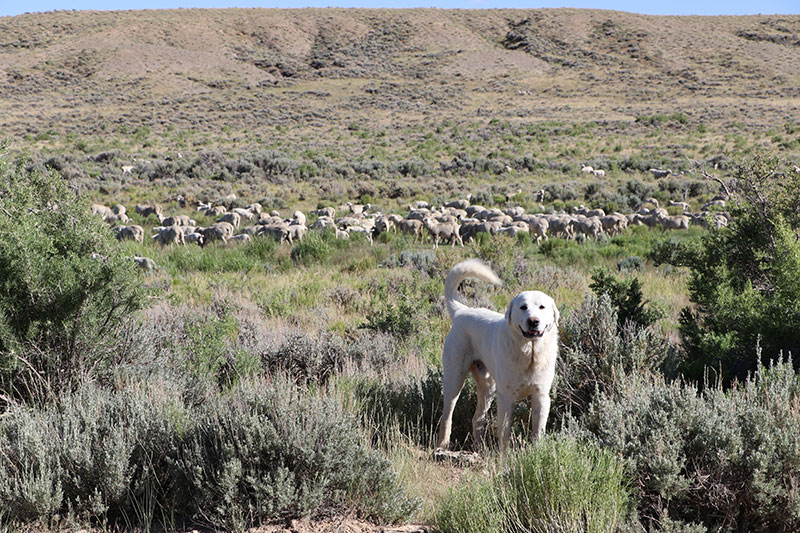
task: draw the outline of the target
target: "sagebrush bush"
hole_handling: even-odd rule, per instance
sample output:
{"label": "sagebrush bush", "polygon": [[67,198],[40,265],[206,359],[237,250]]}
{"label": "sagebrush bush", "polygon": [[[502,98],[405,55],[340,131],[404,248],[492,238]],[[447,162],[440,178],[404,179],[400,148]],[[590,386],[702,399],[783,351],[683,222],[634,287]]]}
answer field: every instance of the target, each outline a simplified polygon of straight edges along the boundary
{"label": "sagebrush bush", "polygon": [[[92,385],[84,385],[74,393],[62,393],[59,406],[50,405],[35,409],[10,404],[0,423],[0,504],[8,521],[52,523],[58,516],[67,520],[90,521],[119,520],[126,516],[135,517],[134,506],[147,483],[157,482],[160,486],[160,504],[164,510],[176,504],[176,495],[171,489],[177,473],[173,469],[178,435],[172,424],[180,422],[182,409],[176,405],[170,407],[169,402],[176,399],[173,393],[163,390],[151,395],[140,389],[118,394]],[[179,488],[186,485],[178,481]]]}
{"label": "sagebrush bush", "polygon": [[382,522],[393,522],[410,515],[417,503],[406,498],[386,460],[365,446],[357,422],[329,398],[305,394],[285,379],[268,380],[245,381],[229,396],[218,399],[207,411],[199,413],[199,429],[184,440],[183,461],[194,466],[186,472],[193,499],[192,506],[193,514],[202,516],[215,524],[228,527],[246,527],[279,517],[318,516],[326,512],[353,510],[360,516]]}
{"label": "sagebrush bush", "polygon": [[129,315],[141,306],[143,293],[135,265],[130,257],[126,257],[101,218],[91,215],[87,203],[67,187],[66,181],[51,173],[11,166],[0,154],[0,295],[0,387],[5,390],[25,388],[12,375],[18,369],[32,374],[49,389],[69,388],[84,374],[106,370],[118,357],[116,334]]}
{"label": "sagebrush bush", "polygon": [[355,370],[363,366],[375,372],[385,371],[400,358],[398,347],[390,335],[380,333],[362,334],[346,341],[341,336],[328,332],[320,332],[315,334],[289,333],[278,345],[263,350],[260,355],[263,368],[272,373],[279,371],[286,373],[297,381],[324,384],[334,375],[348,368]]}
{"label": "sagebrush bush", "polygon": [[[384,441],[396,428],[412,441],[424,446],[433,446],[442,410],[442,370],[429,368],[422,376],[411,375],[396,377],[351,377],[345,381],[339,380],[339,386],[348,388],[358,407],[378,441]],[[468,380],[456,405],[453,417],[453,425],[451,442],[453,447],[463,447],[471,438],[471,422],[477,399],[473,380]]]}
{"label": "sagebrush bush", "polygon": [[616,382],[615,389],[599,396],[586,420],[587,426],[597,437],[600,443],[623,457],[638,502],[640,518],[652,527],[666,517],[680,522],[701,524],[713,531],[791,532],[800,529],[800,494],[797,489],[797,477],[800,467],[800,381],[790,362],[779,362],[769,367],[761,367],[741,384],[724,391],[720,384],[707,384],[702,393],[696,385],[677,382],[665,385],[660,378],[644,378],[634,375]]}
{"label": "sagebrush bush", "polygon": [[437,508],[434,520],[437,530],[443,533],[459,533],[467,531],[496,532],[526,531],[531,532],[605,532],[618,530],[626,522],[630,504],[623,464],[614,454],[591,443],[564,436],[556,437],[549,436],[515,453],[508,459],[502,470],[487,477],[475,476],[454,490]]}
{"label": "sagebrush bush", "polygon": [[436,256],[435,252],[427,250],[403,250],[389,256],[386,260],[381,263],[381,266],[389,268],[406,267],[404,266],[412,267],[432,277],[436,274]]}
{"label": "sagebrush bush", "polygon": [[87,384],[62,398],[61,406],[47,405],[34,410],[13,404],[0,420],[0,504],[7,522],[55,524],[56,516],[66,520],[150,527],[156,521],[173,528],[178,520],[199,521],[226,528],[244,528],[280,518],[348,513],[384,523],[406,518],[418,503],[407,498],[385,459],[367,446],[356,419],[330,398],[298,387],[286,376],[243,378],[223,395],[212,389],[192,390],[192,381],[135,383],[116,391]]}
{"label": "sagebrush bush", "polygon": [[570,413],[575,417],[584,414],[598,392],[612,390],[620,380],[625,381],[632,375],[659,376],[674,356],[675,349],[665,337],[653,328],[641,328],[631,321],[620,327],[617,313],[608,294],[602,294],[598,297],[588,292],[581,307],[568,314],[561,322],[561,348],[557,365],[555,386],[556,396],[552,409],[555,421]]}

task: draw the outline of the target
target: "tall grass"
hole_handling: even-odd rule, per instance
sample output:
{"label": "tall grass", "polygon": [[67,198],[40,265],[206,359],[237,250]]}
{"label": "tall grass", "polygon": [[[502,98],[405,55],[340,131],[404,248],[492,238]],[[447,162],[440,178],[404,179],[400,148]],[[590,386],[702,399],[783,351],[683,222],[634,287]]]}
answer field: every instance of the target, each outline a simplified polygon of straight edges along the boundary
{"label": "tall grass", "polygon": [[623,465],[613,454],[593,444],[568,437],[548,437],[515,453],[498,470],[487,475],[478,474],[456,489],[440,504],[434,519],[435,526],[442,533],[473,531],[488,532],[605,532],[617,530],[627,519],[630,503]]}

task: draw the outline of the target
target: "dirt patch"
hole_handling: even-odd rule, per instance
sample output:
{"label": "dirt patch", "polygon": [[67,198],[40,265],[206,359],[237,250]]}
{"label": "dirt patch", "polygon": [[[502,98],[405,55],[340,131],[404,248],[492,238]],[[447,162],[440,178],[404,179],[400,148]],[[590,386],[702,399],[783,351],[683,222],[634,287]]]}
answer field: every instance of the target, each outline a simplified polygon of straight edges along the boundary
{"label": "dirt patch", "polygon": [[307,519],[293,520],[288,524],[263,526],[249,530],[248,533],[429,533],[433,530],[427,526],[419,525],[391,526],[381,526],[350,518],[343,518],[323,521],[312,521]]}

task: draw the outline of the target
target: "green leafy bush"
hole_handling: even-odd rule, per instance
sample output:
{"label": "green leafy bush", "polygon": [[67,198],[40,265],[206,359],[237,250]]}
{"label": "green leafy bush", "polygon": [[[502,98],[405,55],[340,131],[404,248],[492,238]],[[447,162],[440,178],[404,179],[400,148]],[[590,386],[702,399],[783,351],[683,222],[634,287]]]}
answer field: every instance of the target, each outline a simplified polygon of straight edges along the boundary
{"label": "green leafy bush", "polygon": [[443,533],[472,531],[493,532],[528,531],[541,533],[556,531],[579,532],[605,532],[618,530],[627,518],[630,502],[622,463],[610,452],[590,443],[563,436],[559,438],[548,437],[518,452],[509,458],[503,470],[488,477],[475,477],[452,492],[437,508],[434,520],[437,530]]}
{"label": "green leafy bush", "polygon": [[69,387],[83,373],[106,369],[118,356],[116,333],[132,311],[138,309],[142,302],[141,284],[132,259],[124,255],[101,218],[91,215],[85,201],[73,192],[61,178],[52,173],[11,166],[0,156],[0,306],[0,383],[5,390],[25,388],[15,381],[18,371],[34,375],[50,389]]}
{"label": "green leafy bush", "polygon": [[736,199],[731,207],[732,220],[728,228],[707,231],[696,243],[677,244],[669,241],[654,249],[652,256],[654,260],[688,267],[691,271],[689,286],[691,300],[696,306],[681,311],[680,330],[685,356],[682,368],[685,375],[699,382],[707,368],[720,369],[726,382],[743,378],[759,364],[752,356],[757,345],[761,345],[764,362],[777,358],[779,353],[800,353],[800,275],[800,241],[796,238],[800,225],[800,174],[789,166],[781,168],[777,161],[757,158],[736,167],[730,187]]}
{"label": "green leafy bush", "polygon": [[680,522],[701,524],[713,531],[790,532],[800,529],[800,494],[797,489],[797,474],[800,468],[800,380],[789,362],[779,362],[768,368],[761,367],[743,383],[726,391],[718,384],[708,384],[701,393],[696,385],[677,382],[666,385],[659,379],[645,379],[634,376],[617,382],[616,390],[600,395],[586,421],[588,428],[597,435],[600,443],[622,456],[631,477],[641,519],[652,528],[666,518]]}
{"label": "green leafy bush", "polygon": [[601,268],[595,270],[592,276],[592,283],[588,286],[599,296],[608,295],[612,304],[616,308],[618,328],[623,328],[629,321],[639,328],[647,328],[663,316],[660,312],[652,308],[647,307],[647,302],[644,298],[638,278],[632,277],[625,279],[616,277],[606,269]]}

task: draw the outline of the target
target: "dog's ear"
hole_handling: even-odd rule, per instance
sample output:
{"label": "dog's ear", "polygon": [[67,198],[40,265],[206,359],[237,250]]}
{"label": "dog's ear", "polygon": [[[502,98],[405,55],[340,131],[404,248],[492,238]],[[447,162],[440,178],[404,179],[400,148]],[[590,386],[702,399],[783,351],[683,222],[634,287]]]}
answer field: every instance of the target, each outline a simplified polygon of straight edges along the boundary
{"label": "dog's ear", "polygon": [[507,322],[508,325],[511,325],[511,315],[514,302],[514,298],[509,303],[505,314],[505,318]]}
{"label": "dog's ear", "polygon": [[555,322],[556,326],[558,326],[560,317],[560,313],[554,301],[552,304],[554,315]]}

